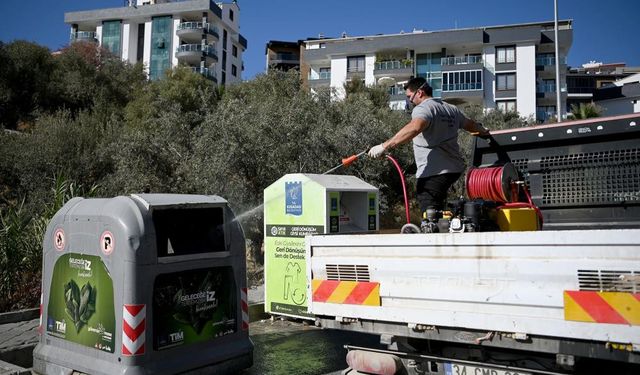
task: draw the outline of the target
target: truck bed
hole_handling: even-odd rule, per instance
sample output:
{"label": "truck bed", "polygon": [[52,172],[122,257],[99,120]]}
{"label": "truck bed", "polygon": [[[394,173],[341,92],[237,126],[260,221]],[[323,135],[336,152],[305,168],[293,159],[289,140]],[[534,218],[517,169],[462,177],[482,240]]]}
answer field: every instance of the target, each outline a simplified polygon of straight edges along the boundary
{"label": "truck bed", "polygon": [[[518,338],[542,337],[546,339],[601,341],[602,346],[624,344],[626,349],[633,352],[640,351],[640,324],[638,310],[640,303],[640,229],[595,230],[421,234],[388,234],[311,236],[306,238],[309,312],[315,315],[340,321],[359,321],[362,327],[371,327],[371,323],[399,325],[415,329],[472,330],[513,334]],[[314,295],[314,285],[326,280],[371,283],[379,285],[379,305],[364,305],[351,302],[333,303]],[[630,299],[627,305],[617,303],[618,314],[626,318],[624,323],[614,319],[607,323],[607,315],[585,314],[586,321],[573,321],[584,312],[567,300],[567,292],[581,294],[608,292]]]}

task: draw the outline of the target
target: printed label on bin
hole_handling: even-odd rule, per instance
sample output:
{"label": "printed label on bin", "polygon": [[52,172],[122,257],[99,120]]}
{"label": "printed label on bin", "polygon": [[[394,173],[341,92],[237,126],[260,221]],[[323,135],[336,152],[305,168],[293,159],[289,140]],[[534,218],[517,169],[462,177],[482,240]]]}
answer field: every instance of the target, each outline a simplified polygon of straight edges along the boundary
{"label": "printed label on bin", "polygon": [[231,267],[218,267],[158,275],[155,281],[153,295],[153,326],[154,346],[156,350],[208,341],[233,333],[237,331],[237,315],[236,285]]}
{"label": "printed label on bin", "polygon": [[113,282],[105,265],[99,257],[75,253],[70,253],[61,256],[55,264],[49,292],[49,301],[47,311],[46,329],[48,334],[62,339],[110,353],[114,353],[115,335],[115,317],[113,297]]}

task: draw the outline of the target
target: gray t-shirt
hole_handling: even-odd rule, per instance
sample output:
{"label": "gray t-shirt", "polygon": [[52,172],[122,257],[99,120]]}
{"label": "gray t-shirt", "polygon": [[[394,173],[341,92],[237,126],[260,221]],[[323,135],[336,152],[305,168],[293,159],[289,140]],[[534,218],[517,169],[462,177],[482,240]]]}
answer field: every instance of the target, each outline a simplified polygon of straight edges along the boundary
{"label": "gray t-shirt", "polygon": [[464,171],[465,165],[457,141],[459,129],[464,125],[465,115],[456,107],[437,99],[427,99],[414,108],[412,112],[412,119],[421,118],[425,119],[429,124],[424,131],[413,139],[414,156],[417,166],[416,177],[420,178],[447,173],[460,173]]}

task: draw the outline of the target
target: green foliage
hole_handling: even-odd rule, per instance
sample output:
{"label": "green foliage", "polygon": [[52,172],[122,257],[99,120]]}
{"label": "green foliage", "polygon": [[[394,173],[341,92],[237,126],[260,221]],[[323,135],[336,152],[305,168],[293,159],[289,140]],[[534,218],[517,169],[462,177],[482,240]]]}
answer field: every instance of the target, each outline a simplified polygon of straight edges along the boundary
{"label": "green foliage", "polygon": [[48,49],[26,41],[16,41],[11,43],[0,45],[0,92],[0,121],[5,128],[16,129],[20,123],[30,123],[41,109],[49,107],[53,98],[48,82],[49,77],[54,69],[53,59]]}
{"label": "green foliage", "polygon": [[353,100],[357,101],[368,100],[377,108],[388,108],[390,96],[386,88],[381,86],[367,86],[362,78],[358,77],[353,77],[352,79],[346,82],[343,87],[346,95],[346,100]]}
{"label": "green foliage", "polygon": [[44,207],[36,214],[26,208],[24,200],[0,209],[0,311],[26,308],[36,306],[39,300],[41,267],[42,243],[48,223],[53,216],[69,199],[80,195],[89,197],[94,195],[96,191],[96,186],[86,190],[61,176],[56,176],[51,182],[53,186],[50,193],[51,197]]}
{"label": "green foliage", "polygon": [[579,105],[573,104],[571,106],[571,113],[567,116],[571,119],[578,120],[582,119],[595,118],[600,116],[602,112],[602,108],[594,103],[580,103]]}

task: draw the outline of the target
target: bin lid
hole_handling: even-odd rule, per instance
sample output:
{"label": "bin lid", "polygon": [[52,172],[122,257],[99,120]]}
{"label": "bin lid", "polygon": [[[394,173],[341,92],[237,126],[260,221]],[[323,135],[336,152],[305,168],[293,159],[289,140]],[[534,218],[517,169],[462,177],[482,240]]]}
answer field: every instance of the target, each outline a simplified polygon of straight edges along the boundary
{"label": "bin lid", "polygon": [[143,204],[147,209],[154,208],[166,208],[189,205],[190,206],[208,206],[214,204],[221,204],[226,205],[227,201],[222,197],[215,195],[199,195],[177,194],[132,194],[131,198]]}
{"label": "bin lid", "polygon": [[347,191],[378,191],[378,189],[372,185],[352,175],[342,175],[304,174],[309,178],[323,187],[328,190]]}

